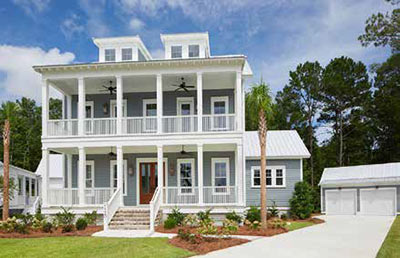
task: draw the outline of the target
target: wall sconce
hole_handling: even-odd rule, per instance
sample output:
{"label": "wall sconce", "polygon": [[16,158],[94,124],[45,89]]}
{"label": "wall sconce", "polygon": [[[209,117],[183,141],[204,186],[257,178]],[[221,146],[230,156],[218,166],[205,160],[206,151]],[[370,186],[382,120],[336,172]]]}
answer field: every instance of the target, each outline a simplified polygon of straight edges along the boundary
{"label": "wall sconce", "polygon": [[169,172],[170,176],[174,176],[175,174],[175,168],[173,163],[171,162],[169,166]]}
{"label": "wall sconce", "polygon": [[108,103],[104,103],[103,106],[103,113],[106,115],[108,115],[109,110],[108,105]]}
{"label": "wall sconce", "polygon": [[132,176],[133,174],[134,176],[134,171],[133,167],[129,167],[128,172],[128,174]]}

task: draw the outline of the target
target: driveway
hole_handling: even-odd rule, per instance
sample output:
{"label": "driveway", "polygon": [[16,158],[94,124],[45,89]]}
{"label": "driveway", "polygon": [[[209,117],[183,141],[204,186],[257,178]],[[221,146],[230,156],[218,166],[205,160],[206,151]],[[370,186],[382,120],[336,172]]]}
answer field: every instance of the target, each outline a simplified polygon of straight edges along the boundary
{"label": "driveway", "polygon": [[262,238],[243,245],[213,252],[206,255],[203,257],[272,257],[276,258],[285,257],[307,258],[318,257],[351,257],[374,258],[385,238],[395,217],[381,216],[320,216],[326,223],[305,228],[272,237]]}

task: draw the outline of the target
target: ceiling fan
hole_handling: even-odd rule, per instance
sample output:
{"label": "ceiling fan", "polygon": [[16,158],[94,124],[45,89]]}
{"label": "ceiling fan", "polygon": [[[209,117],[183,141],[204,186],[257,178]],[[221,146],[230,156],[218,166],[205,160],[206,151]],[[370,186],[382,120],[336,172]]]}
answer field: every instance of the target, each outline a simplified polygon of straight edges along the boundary
{"label": "ceiling fan", "polygon": [[102,86],[104,89],[99,90],[102,92],[110,92],[110,95],[113,95],[116,91],[116,86],[112,86],[113,82],[111,79],[109,82],[110,85],[109,86],[103,85]]}
{"label": "ceiling fan", "polygon": [[188,89],[189,88],[195,88],[195,86],[191,85],[186,85],[186,82],[184,81],[184,77],[181,77],[181,83],[179,84],[173,84],[170,86],[177,87],[175,90],[176,91],[182,90],[188,92],[189,92]]}

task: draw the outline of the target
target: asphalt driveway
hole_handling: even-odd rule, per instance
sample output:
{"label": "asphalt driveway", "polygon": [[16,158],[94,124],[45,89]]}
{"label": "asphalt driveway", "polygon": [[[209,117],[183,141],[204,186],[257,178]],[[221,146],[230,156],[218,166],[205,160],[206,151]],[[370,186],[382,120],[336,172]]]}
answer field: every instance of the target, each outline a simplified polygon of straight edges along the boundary
{"label": "asphalt driveway", "polygon": [[210,253],[203,257],[272,257],[276,258],[285,257],[307,258],[318,257],[351,257],[374,258],[385,238],[395,217],[381,216],[322,216],[326,223],[305,228],[284,234],[256,240],[244,245],[234,247]]}

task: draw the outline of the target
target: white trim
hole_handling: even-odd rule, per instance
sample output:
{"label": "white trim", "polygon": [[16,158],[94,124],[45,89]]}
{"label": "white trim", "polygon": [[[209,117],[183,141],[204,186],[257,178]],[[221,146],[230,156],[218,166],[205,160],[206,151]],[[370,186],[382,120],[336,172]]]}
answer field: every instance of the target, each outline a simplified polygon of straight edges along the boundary
{"label": "white trim", "polygon": [[[332,192],[342,192],[340,191],[349,192],[354,192],[354,204],[355,210],[353,215],[356,215],[357,213],[357,189],[355,188],[352,188],[348,189],[333,189],[325,190],[325,214],[328,215],[328,206],[327,197],[327,193]],[[339,214],[338,214],[336,215],[341,215]]]}
{"label": "white trim", "polygon": [[[140,206],[143,204],[140,204],[140,182],[139,178],[140,174],[140,163],[148,163],[150,162],[157,163],[157,157],[150,157],[148,158],[136,158],[136,170],[135,168],[136,174],[136,206]],[[165,169],[165,186],[168,186],[168,158],[165,158],[164,156],[163,161],[164,159]]]}
{"label": "white trim", "polygon": [[95,186],[95,165],[94,160],[86,160],[86,164],[84,165],[89,166],[91,166],[91,170],[92,174],[91,177],[92,183],[92,187],[86,187],[87,175],[87,168],[85,172],[86,172],[85,177],[85,183],[84,188],[87,189],[93,189]]}
{"label": "white trim", "polygon": [[[195,159],[193,158],[187,158],[185,159],[177,159],[177,184],[178,188],[182,187],[181,184],[180,169],[180,165],[183,163],[190,163],[191,165],[192,170],[191,173],[192,184],[191,189],[192,187],[192,192],[190,193],[183,193],[180,191],[178,191],[178,195],[194,195],[195,193],[194,188],[195,190],[196,184],[195,185],[196,179]],[[187,188],[191,188],[189,187],[184,187]]]}
{"label": "white trim", "polygon": [[303,181],[303,159],[300,159],[300,180]]}
{"label": "white trim", "polygon": [[[230,193],[229,189],[230,183],[230,160],[227,156],[226,158],[211,158],[211,172],[212,178],[213,194],[218,195],[229,195]],[[226,165],[226,183],[227,191],[225,192],[216,192],[214,186],[215,188],[215,163],[219,162],[217,163],[223,163],[223,161]]]}
{"label": "white trim", "polygon": [[85,119],[89,118],[87,116],[86,118],[86,107],[89,106],[91,107],[91,116],[90,118],[94,118],[94,101],[86,101],[85,104]]}
{"label": "white trim", "polygon": [[[110,102],[110,118],[116,118],[116,115],[114,111],[116,106],[117,106],[117,101],[115,99],[111,99]],[[127,117],[127,99],[123,99],[123,117]]]}
{"label": "white trim", "polygon": [[359,214],[362,215],[377,215],[375,214],[368,214],[364,212],[363,213],[362,197],[361,199],[362,192],[370,191],[374,191],[385,190],[394,191],[394,214],[391,215],[395,216],[397,213],[397,188],[395,187],[381,187],[377,188],[375,187],[373,188],[363,188],[359,189],[360,193],[359,197],[360,199],[359,201],[360,205],[360,209]]}
{"label": "white trim", "polygon": [[181,116],[181,104],[190,104],[190,114],[188,115],[194,115],[194,97],[178,97],[176,98],[177,112],[177,116]]}
{"label": "white trim", "polygon": [[218,97],[211,97],[211,114],[215,115],[214,110],[214,103],[217,102],[225,102],[225,114],[228,114],[229,112],[229,97],[227,96],[220,96]]}
{"label": "white trim", "polygon": [[[127,165],[127,161],[128,160],[124,159],[124,172],[123,178],[124,178],[123,196],[127,196],[128,194],[128,190],[127,186],[128,182],[127,177],[128,172]],[[113,175],[113,169],[116,164],[117,166],[117,160],[110,160],[110,188],[114,188],[113,185],[114,178]]]}
{"label": "white trim", "polygon": [[[265,168],[271,170],[271,185],[267,185],[267,188],[286,188],[286,166],[268,166]],[[252,166],[251,169],[251,188],[260,188],[260,186],[258,186],[254,185],[254,170],[259,169],[261,174],[261,167],[259,166]],[[283,173],[283,184],[281,185],[276,185],[276,170],[279,170],[277,169],[281,169]]]}

